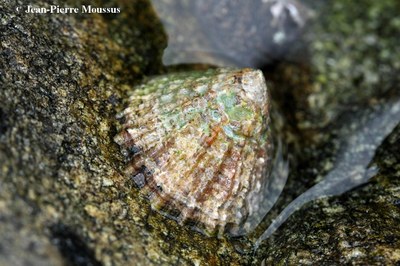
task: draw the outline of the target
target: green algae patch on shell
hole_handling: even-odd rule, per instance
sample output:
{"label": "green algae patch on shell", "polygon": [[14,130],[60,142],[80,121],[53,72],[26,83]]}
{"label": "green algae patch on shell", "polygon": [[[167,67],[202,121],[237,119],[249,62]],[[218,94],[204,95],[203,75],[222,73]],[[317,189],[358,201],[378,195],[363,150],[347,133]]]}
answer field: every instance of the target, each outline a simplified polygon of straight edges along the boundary
{"label": "green algae patch on shell", "polygon": [[124,120],[120,132],[115,138],[129,162],[125,170],[127,175],[132,179],[143,195],[149,199],[152,208],[181,223],[189,223],[208,235],[216,233],[231,232],[239,232],[248,218],[258,214],[258,204],[265,196],[264,189],[268,179],[272,148],[269,126],[269,98],[263,75],[260,70],[246,69],[237,70],[224,68],[198,72],[191,72],[171,74],[154,78],[132,91],[127,108],[118,116]]}

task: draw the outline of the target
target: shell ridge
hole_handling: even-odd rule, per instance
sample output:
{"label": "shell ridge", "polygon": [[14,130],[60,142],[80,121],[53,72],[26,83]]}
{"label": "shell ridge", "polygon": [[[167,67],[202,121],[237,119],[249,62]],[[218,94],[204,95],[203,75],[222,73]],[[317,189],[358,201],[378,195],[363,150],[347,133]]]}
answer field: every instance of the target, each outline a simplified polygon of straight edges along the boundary
{"label": "shell ridge", "polygon": [[[227,150],[224,154],[222,160],[219,161],[217,170],[214,172],[212,178],[208,179],[207,181],[204,189],[199,193],[199,197],[197,197],[197,201],[201,207],[202,207],[206,210],[204,213],[206,217],[205,218],[206,220],[212,228],[215,228],[216,221],[218,220],[219,216],[217,211],[218,207],[214,206],[214,211],[209,210],[210,205],[207,205],[208,208],[204,208],[206,204],[210,199],[210,191],[213,191],[213,186],[215,185],[213,182],[218,179],[219,175],[221,174],[221,170],[223,166],[224,159],[230,155],[232,147],[232,145],[229,145]],[[223,203],[219,200],[214,203],[219,206]],[[213,199],[216,196],[212,196]]]}
{"label": "shell ridge", "polygon": [[[194,194],[198,196],[196,196],[196,202],[198,197],[200,197],[202,192],[205,188],[207,186],[207,182],[209,182],[213,177],[217,169],[211,170],[215,167],[206,167],[209,166],[214,166],[218,164],[221,160],[221,158],[219,158],[215,157],[212,153],[206,152],[207,156],[207,160],[205,162],[206,168],[203,168],[203,171],[196,173],[196,177],[201,178],[202,176],[202,182],[199,182],[199,186],[194,190]],[[213,146],[215,150],[218,142],[219,141],[215,141]],[[209,177],[211,173],[213,176]]]}
{"label": "shell ridge", "polygon": [[[226,210],[233,207],[234,202],[232,201],[225,201],[218,209],[218,211],[222,213]],[[242,167],[242,162],[241,160],[237,160],[238,163],[237,163],[235,171],[235,175],[232,178],[232,180],[235,180],[235,177],[240,175],[242,174],[241,165]],[[237,189],[239,188],[240,182],[237,183],[233,182],[231,183],[230,192],[236,192]],[[244,148],[241,148],[239,154],[241,155]],[[236,190],[235,188],[236,186]],[[231,193],[233,194],[235,193]]]}
{"label": "shell ridge", "polygon": [[185,176],[190,176],[194,175],[194,178],[192,178],[193,182],[190,184],[186,184],[186,188],[183,194],[187,195],[191,192],[195,194],[196,196],[196,187],[199,187],[199,183],[203,180],[200,177],[201,174],[204,173],[204,169],[202,168],[198,171],[196,172],[198,169],[199,164],[202,163],[202,159],[204,158],[206,154],[206,150],[200,148],[200,150],[198,151],[196,156],[194,156],[195,164],[191,165],[189,170],[185,173]]}
{"label": "shell ridge", "polygon": [[204,192],[209,190],[212,184],[210,182],[215,179],[216,179],[216,176],[220,171],[223,164],[224,159],[228,156],[232,147],[231,146],[233,145],[228,145],[228,147],[226,151],[224,153],[221,159],[218,160],[218,165],[217,163],[216,171],[213,172],[213,176],[208,180],[205,187],[200,194],[199,198],[197,200],[198,202],[202,202],[206,200],[207,198],[204,193]]}

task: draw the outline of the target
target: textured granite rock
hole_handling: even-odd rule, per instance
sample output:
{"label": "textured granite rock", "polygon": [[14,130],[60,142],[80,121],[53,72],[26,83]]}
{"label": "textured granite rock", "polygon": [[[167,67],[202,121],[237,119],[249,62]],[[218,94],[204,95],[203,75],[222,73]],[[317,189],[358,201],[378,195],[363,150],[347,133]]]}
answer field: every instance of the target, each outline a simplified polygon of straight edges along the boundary
{"label": "textured granite rock", "polygon": [[[309,203],[298,212],[253,254],[249,240],[208,238],[161,216],[151,210],[148,202],[141,199],[131,180],[123,175],[124,162],[118,147],[112,140],[116,133],[115,114],[122,109],[126,93],[145,76],[164,72],[160,63],[166,39],[162,28],[146,0],[129,1],[117,0],[104,3],[96,2],[99,6],[119,6],[122,12],[118,14],[28,14],[16,11],[16,7],[25,5],[23,1],[0,0],[0,235],[0,264],[73,265],[226,264],[293,264],[395,264],[400,262],[399,194],[400,144],[398,127],[378,150],[374,160],[380,170],[371,183],[342,195]],[[399,48],[397,35],[400,27],[398,18],[399,4],[395,0],[350,2],[342,1],[326,1],[323,12],[312,27],[310,65],[279,65],[270,72],[271,88],[286,121],[283,134],[291,149],[291,176],[276,209],[272,214],[321,178],[332,166],[347,122],[339,117],[398,97]],[[81,1],[67,1],[67,6],[81,6]],[[32,1],[36,6],[46,6],[45,1]]]}

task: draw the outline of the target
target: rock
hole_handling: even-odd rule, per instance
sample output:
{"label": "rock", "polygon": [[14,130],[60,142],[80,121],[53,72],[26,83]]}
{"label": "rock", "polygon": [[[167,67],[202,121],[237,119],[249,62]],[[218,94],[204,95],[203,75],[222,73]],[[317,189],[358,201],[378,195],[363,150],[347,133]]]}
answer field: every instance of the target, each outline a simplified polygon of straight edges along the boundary
{"label": "rock", "polygon": [[[176,223],[151,210],[149,203],[140,196],[132,181],[123,174],[124,162],[118,146],[112,139],[117,134],[115,114],[124,108],[122,103],[128,91],[141,81],[143,76],[162,73],[161,56],[166,40],[163,30],[148,1],[140,0],[128,3],[122,0],[112,0],[103,5],[121,8],[121,14],[30,14],[15,9],[24,6],[24,2],[0,0],[0,234],[5,237],[0,239],[0,264],[104,265],[139,264],[143,265],[178,264],[222,264],[237,265],[265,263],[386,264],[394,264],[399,262],[399,152],[399,126],[380,146],[373,161],[380,170],[369,184],[341,195],[309,203],[296,213],[253,254],[251,239],[208,238]],[[267,77],[272,85],[272,97],[278,101],[278,107],[290,106],[282,111],[286,120],[281,135],[288,140],[292,158],[291,175],[277,207],[270,213],[275,216],[282,207],[315,183],[334,166],[342,135],[349,128],[344,117],[350,105],[352,113],[398,98],[398,41],[396,37],[400,25],[397,18],[398,4],[395,0],[376,1],[368,0],[353,4],[343,0],[327,3],[318,23],[314,26],[309,66],[282,64],[274,68]],[[80,6],[83,2],[68,0],[65,6]],[[37,7],[48,6],[45,1],[30,2]]]}
{"label": "rock", "polygon": [[[357,127],[367,118],[367,114],[375,112],[378,106],[385,106],[399,101],[398,78],[399,65],[398,38],[399,25],[396,13],[399,9],[398,2],[389,0],[378,2],[366,0],[361,2],[353,3],[346,1],[326,2],[317,13],[316,23],[312,26],[307,38],[309,45],[310,64],[298,65],[283,63],[273,69],[270,74],[273,80],[271,86],[272,98],[276,99],[286,119],[286,129],[284,133],[292,150],[291,155],[297,154],[291,162],[291,172],[282,197],[273,212],[278,213],[295,198],[314,185],[320,183],[328,173],[336,167],[343,144],[350,135],[358,131]],[[335,265],[350,264],[398,264],[400,255],[398,193],[400,169],[399,151],[400,145],[400,129],[398,125],[378,148],[370,165],[375,165],[378,170],[370,182],[341,195],[321,199],[308,203],[295,213],[272,237],[265,241],[258,252],[259,261],[268,264],[331,264]],[[400,118],[393,117],[399,123]]]}

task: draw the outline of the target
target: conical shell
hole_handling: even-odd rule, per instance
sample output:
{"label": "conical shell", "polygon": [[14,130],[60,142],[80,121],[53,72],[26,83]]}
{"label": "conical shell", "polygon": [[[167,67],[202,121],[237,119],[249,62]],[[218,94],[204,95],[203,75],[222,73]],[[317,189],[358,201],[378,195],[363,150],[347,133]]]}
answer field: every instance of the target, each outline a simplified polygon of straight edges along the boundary
{"label": "conical shell", "polygon": [[267,179],[272,146],[269,128],[269,100],[264,78],[261,71],[249,69],[236,70],[228,69],[217,69],[204,72],[195,72],[172,74],[154,78],[135,90],[129,98],[129,105],[120,116],[124,121],[121,132],[114,138],[130,161],[125,171],[149,200],[153,208],[182,223],[189,222],[208,234],[222,232],[227,227],[236,228],[243,224],[249,216],[257,212],[258,203],[264,195],[262,190]]}

